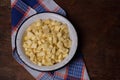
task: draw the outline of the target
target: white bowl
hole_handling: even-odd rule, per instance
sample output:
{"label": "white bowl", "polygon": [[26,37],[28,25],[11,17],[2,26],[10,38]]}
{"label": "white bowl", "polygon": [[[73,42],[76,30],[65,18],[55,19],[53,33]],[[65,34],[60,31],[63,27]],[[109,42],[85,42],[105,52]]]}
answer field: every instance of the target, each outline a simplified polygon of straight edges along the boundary
{"label": "white bowl", "polygon": [[[22,23],[17,32],[15,41],[17,52],[17,53],[19,57],[22,61],[24,63],[29,67],[35,70],[40,71],[48,71],[55,70],[62,67],[68,63],[73,57],[75,54],[77,48],[78,42],[78,40],[76,32],[72,24],[64,17],[60,15],[53,13],[38,13],[40,14],[36,14],[30,17]],[[69,31],[70,39],[72,40],[72,44],[70,49],[69,54],[63,61],[52,66],[39,66],[31,62],[27,56],[25,55],[22,47],[22,38],[24,33],[30,24],[36,21],[37,20],[39,19],[50,19],[59,21],[63,23],[66,23],[68,27]]]}

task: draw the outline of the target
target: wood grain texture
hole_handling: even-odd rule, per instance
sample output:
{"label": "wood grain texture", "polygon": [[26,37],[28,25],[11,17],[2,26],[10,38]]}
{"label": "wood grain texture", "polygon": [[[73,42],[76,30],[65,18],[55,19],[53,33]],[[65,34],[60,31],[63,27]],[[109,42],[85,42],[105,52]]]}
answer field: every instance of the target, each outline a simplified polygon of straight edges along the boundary
{"label": "wood grain texture", "polygon": [[63,0],[65,1],[56,0],[67,12],[68,13],[68,17],[75,26],[79,34],[79,43],[80,41],[79,48],[82,54],[83,52],[85,62],[90,76],[92,80],[120,80],[120,59],[120,4],[120,0]]}
{"label": "wood grain texture", "polygon": [[[120,33],[120,0],[61,0],[55,0],[67,13],[67,18],[72,22],[76,29],[78,33],[79,39],[79,46],[78,51],[84,55],[84,58],[91,80],[120,80]],[[11,48],[11,36],[10,38],[11,30],[11,23],[10,25],[11,20],[10,8],[10,1],[0,0],[0,79],[3,80],[34,80],[34,78],[21,66],[14,60],[11,54],[12,53]]]}

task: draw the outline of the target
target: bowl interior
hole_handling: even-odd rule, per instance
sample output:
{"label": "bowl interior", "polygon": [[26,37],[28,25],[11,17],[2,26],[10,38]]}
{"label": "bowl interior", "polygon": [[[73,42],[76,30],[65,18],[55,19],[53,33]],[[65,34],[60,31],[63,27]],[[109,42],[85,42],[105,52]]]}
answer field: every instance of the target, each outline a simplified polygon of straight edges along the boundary
{"label": "bowl interior", "polygon": [[[32,16],[22,23],[22,24],[18,30],[16,38],[16,45],[18,54],[21,60],[28,66],[36,70],[45,71],[49,71],[57,69],[63,66],[69,62],[71,60],[75,53],[77,48],[78,41],[76,32],[72,24],[65,18],[57,14],[51,13],[39,13],[41,14],[36,14]],[[36,21],[37,20],[39,19],[50,19],[59,21],[63,23],[66,23],[68,27],[70,38],[72,40],[72,44],[70,49],[69,54],[63,61],[52,66],[39,66],[31,62],[28,57],[24,54],[24,51],[22,45],[22,38],[24,34],[24,33],[30,24]]]}

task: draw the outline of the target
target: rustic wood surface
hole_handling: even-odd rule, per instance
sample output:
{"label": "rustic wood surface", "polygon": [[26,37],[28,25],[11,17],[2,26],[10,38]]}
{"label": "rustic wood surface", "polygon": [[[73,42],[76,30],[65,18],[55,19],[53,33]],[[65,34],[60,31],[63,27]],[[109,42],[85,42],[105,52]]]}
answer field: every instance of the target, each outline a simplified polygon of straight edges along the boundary
{"label": "rustic wood surface", "polygon": [[[79,51],[84,54],[84,58],[91,80],[120,80],[120,0],[61,0],[55,0],[59,5],[67,11],[67,17],[74,25],[78,33],[79,37]],[[34,78],[21,66],[14,60],[12,56],[11,45],[11,26],[10,1],[8,0],[0,0],[0,80],[34,80]]]}

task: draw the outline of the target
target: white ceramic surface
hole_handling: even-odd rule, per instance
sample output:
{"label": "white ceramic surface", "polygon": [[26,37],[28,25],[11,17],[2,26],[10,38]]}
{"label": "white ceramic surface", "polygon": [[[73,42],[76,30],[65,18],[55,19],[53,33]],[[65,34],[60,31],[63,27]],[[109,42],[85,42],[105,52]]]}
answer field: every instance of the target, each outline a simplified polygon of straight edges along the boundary
{"label": "white ceramic surface", "polygon": [[[73,57],[75,53],[77,48],[78,42],[77,34],[72,24],[64,17],[60,15],[53,13],[39,13],[41,14],[36,14],[29,18],[22,24],[18,30],[18,32],[16,36],[16,44],[17,52],[20,58],[25,64],[31,68],[35,69],[36,70],[45,71],[49,71],[57,69],[62,67],[70,61]],[[63,61],[52,66],[39,66],[31,62],[29,59],[24,53],[22,46],[22,38],[25,31],[31,23],[35,22],[35,21],[39,19],[51,19],[59,21],[63,23],[66,23],[68,27],[69,31],[70,39],[72,40],[72,44],[70,49],[69,54]]]}

